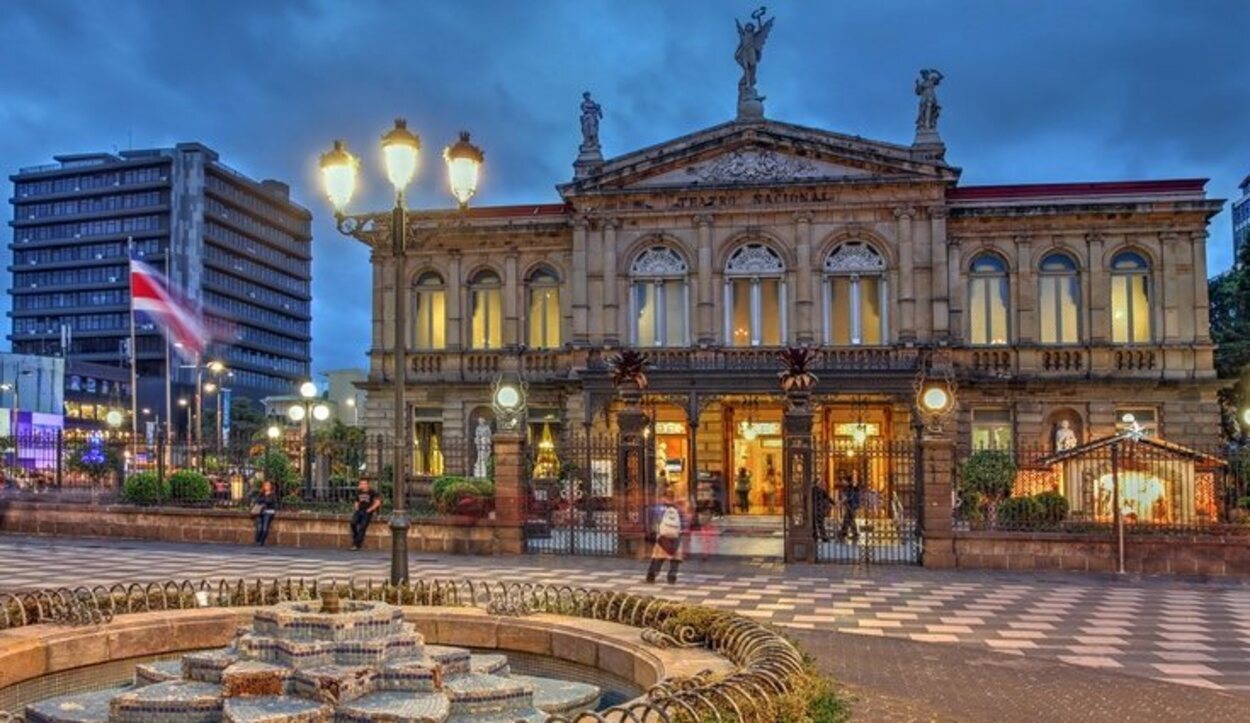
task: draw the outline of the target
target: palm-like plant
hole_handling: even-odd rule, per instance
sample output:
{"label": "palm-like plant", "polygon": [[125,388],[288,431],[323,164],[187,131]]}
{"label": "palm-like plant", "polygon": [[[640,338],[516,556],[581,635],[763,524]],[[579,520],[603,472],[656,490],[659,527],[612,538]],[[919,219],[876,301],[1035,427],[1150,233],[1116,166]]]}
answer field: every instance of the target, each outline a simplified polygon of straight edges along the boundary
{"label": "palm-like plant", "polygon": [[650,358],[645,354],[632,349],[622,349],[609,363],[612,375],[613,384],[618,388],[631,383],[641,390],[646,388],[648,383],[646,372],[650,365]]}
{"label": "palm-like plant", "polygon": [[790,347],[779,353],[778,358],[784,367],[778,374],[782,389],[786,392],[803,392],[810,391],[816,385],[818,378],[809,369],[815,360],[817,354],[814,350],[804,347]]}

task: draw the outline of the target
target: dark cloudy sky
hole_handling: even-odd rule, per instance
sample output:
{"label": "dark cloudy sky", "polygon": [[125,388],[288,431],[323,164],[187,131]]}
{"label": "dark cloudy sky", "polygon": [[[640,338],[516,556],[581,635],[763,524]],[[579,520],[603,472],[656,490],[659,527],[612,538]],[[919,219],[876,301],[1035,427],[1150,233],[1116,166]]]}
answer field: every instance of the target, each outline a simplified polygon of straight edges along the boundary
{"label": "dark cloudy sky", "polygon": [[[316,155],[341,136],[366,158],[368,192],[357,207],[379,209],[386,204],[376,140],[396,116],[406,116],[433,152],[467,128],[488,155],[479,204],[555,201],[554,184],[568,180],[578,141],[577,107],[581,90],[590,89],[605,108],[601,139],[609,156],[731,119],[736,95],[733,16],[746,17],[754,5],[706,0],[368,2],[364,0],[126,1],[25,0],[4,3],[0,34],[0,169],[50,162],[53,154],[158,146],[196,139],[217,149],[225,162],[253,176],[282,178],[314,213],[314,367],[364,366],[370,314],[367,253],[333,231],[315,176]],[[1209,176],[1209,195],[1231,199],[1250,168],[1250,2],[1243,0],[820,0],[771,3],[777,21],[758,74],[769,117],[897,142],[911,142],[915,110],[912,82],[921,66],[943,70],[941,132],[966,184]],[[447,205],[443,174],[432,151],[416,186],[416,206]],[[1209,248],[1212,272],[1228,267],[1231,257],[1228,212],[1215,219]]]}

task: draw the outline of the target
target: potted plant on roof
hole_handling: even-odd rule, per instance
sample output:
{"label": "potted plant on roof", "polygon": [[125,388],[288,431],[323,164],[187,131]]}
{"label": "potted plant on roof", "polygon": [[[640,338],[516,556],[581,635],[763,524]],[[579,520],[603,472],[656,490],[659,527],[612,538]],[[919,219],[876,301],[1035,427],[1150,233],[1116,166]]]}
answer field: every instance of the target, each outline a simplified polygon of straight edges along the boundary
{"label": "potted plant on roof", "polygon": [[789,347],[778,354],[778,358],[782,365],[782,370],[777,373],[782,390],[786,395],[793,410],[806,409],[812,392],[818,381],[817,376],[811,371],[817,355],[816,351],[807,347]]}
{"label": "potted plant on roof", "polygon": [[642,391],[648,386],[647,371],[650,366],[649,356],[634,349],[622,349],[617,355],[610,360],[609,365],[613,384],[626,404],[637,404],[640,400]]}

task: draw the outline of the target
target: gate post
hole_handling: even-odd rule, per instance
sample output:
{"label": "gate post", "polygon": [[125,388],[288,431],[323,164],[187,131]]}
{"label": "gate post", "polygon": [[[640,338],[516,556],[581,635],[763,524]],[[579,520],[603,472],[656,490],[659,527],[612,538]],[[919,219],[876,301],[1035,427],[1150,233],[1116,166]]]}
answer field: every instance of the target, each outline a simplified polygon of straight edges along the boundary
{"label": "gate post", "polygon": [[921,455],[921,469],[917,471],[923,507],[920,521],[923,544],[922,566],[934,568],[956,568],[953,525],[954,455],[953,441],[948,435],[930,430],[925,430],[919,440]]}
{"label": "gate post", "polygon": [[641,408],[641,391],[634,383],[620,385],[619,392],[624,405],[617,418],[619,433],[619,456],[618,471],[623,483],[617,491],[617,510],[620,535],[621,555],[632,558],[645,557],[648,520],[645,500],[647,479],[646,451],[645,446],[647,441],[644,432],[649,421]]}
{"label": "gate post", "polygon": [[492,439],[492,453],[494,457],[495,513],[495,535],[498,554],[520,554],[525,551],[524,528],[527,494],[524,469],[526,463],[524,433],[512,430],[499,430]]}
{"label": "gate post", "polygon": [[816,552],[812,494],[812,435],[813,417],[810,405],[810,393],[805,390],[793,390],[787,393],[787,407],[783,419],[783,441],[785,454],[783,462],[783,474],[785,490],[784,519],[785,538],[784,547],[784,563],[816,562]]}

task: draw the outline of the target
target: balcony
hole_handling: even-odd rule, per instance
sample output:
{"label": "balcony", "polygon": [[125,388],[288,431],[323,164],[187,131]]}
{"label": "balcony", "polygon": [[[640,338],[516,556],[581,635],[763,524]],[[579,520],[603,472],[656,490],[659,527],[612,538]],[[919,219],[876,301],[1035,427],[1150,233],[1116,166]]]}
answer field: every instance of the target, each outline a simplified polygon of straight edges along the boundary
{"label": "balcony", "polygon": [[1209,347],[1186,344],[1135,346],[1093,344],[1056,346],[1041,345],[987,348],[955,348],[954,359],[958,374],[967,379],[1193,379],[1213,376]]}

